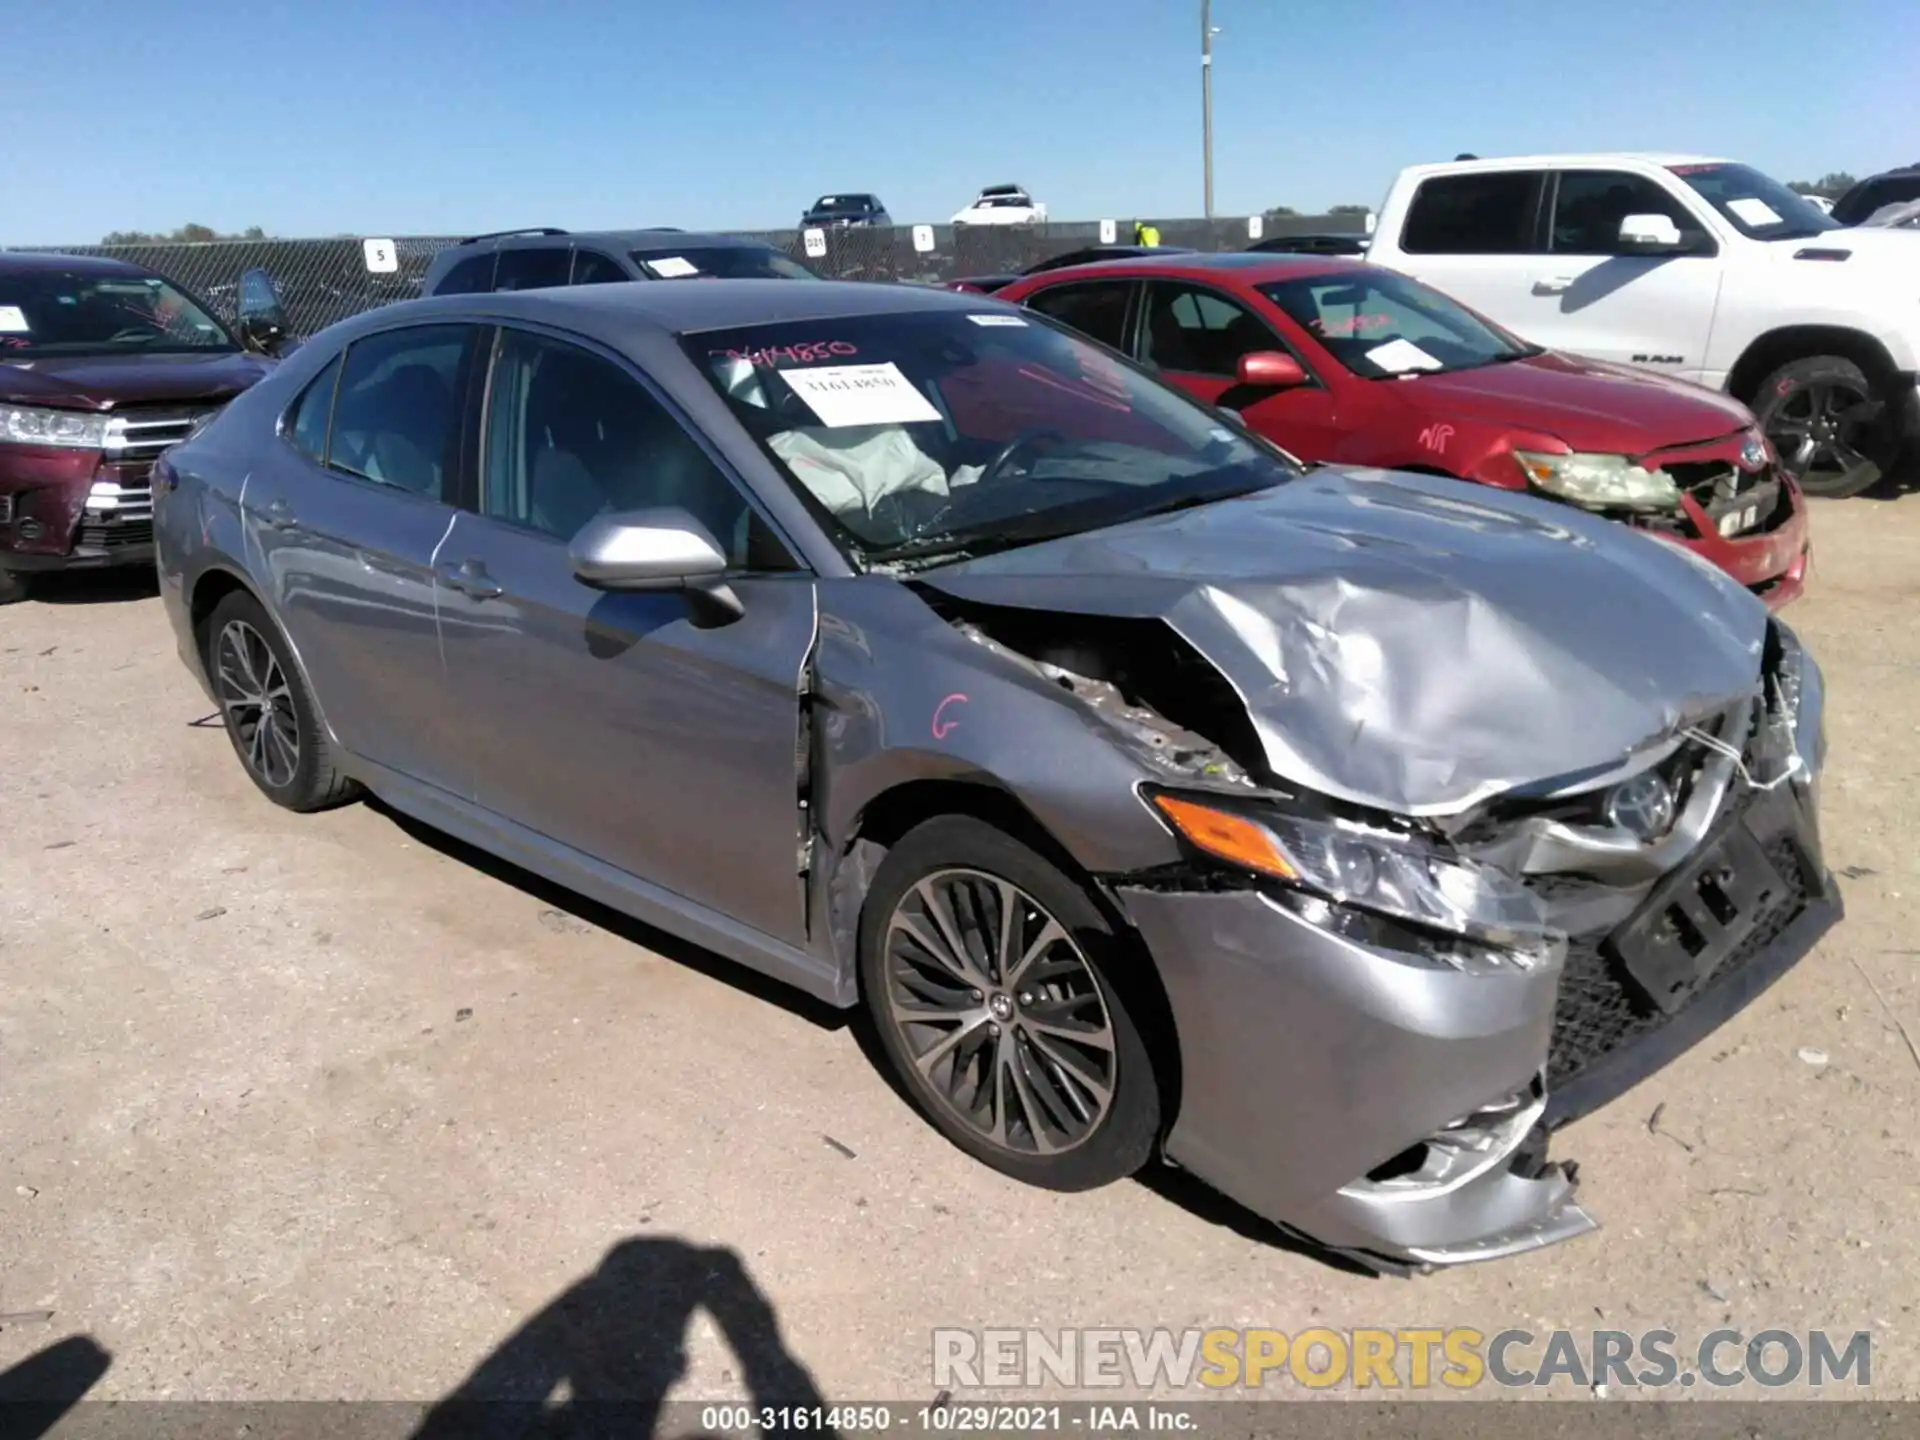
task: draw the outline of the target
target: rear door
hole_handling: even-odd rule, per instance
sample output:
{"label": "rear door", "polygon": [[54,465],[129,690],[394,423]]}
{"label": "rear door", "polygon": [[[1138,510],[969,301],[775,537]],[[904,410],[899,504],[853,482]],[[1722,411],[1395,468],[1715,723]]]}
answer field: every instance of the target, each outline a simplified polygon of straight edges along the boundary
{"label": "rear door", "polygon": [[[503,326],[491,356],[478,509],[460,513],[440,554],[441,616],[462,783],[470,798],[502,818],[790,944],[805,942],[799,791],[800,679],[815,637],[814,583],[710,451],[628,363],[564,336]],[[597,512],[679,505],[700,520],[734,561],[729,581],[745,611],[727,624],[704,622],[682,593],[611,594],[585,586],[571,573],[567,545]]]}
{"label": "rear door", "polygon": [[1420,279],[1535,343],[1552,346],[1552,308],[1533,293],[1536,282],[1548,277],[1548,265],[1542,253],[1543,207],[1550,176],[1545,170],[1479,171],[1433,176],[1420,182],[1407,210],[1395,253],[1374,253],[1369,258]]}
{"label": "rear door", "polygon": [[322,709],[340,744],[359,755],[422,782],[447,785],[446,696],[436,619],[434,559],[451,526],[464,442],[462,398],[485,331],[471,324],[403,326],[362,337],[308,385],[283,423],[283,444],[250,474],[243,492],[242,521],[270,585],[272,605],[313,684]]}
{"label": "rear door", "polygon": [[1136,353],[1141,362],[1207,404],[1235,411],[1250,427],[1303,459],[1326,459],[1335,453],[1340,442],[1333,395],[1316,378],[1306,385],[1276,391],[1242,386],[1237,375],[1241,356],[1260,351],[1277,351],[1295,356],[1313,374],[1296,349],[1242,299],[1210,286],[1184,280],[1148,280],[1136,328]]}

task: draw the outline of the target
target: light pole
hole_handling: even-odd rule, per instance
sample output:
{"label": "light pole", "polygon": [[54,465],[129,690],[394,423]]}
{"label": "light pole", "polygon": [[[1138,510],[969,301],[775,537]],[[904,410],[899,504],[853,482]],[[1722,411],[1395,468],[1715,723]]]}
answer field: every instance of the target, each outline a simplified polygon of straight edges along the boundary
{"label": "light pole", "polygon": [[1202,47],[1201,57],[1202,79],[1203,121],[1204,216],[1210,221],[1213,217],[1212,94],[1211,83],[1211,42],[1215,31],[1210,22],[1210,0],[1201,0],[1200,10]]}

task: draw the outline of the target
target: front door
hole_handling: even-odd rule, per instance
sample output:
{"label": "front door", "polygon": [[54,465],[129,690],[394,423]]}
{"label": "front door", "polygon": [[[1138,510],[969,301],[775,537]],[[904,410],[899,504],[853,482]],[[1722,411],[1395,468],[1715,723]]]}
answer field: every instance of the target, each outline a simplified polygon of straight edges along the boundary
{"label": "front door", "polygon": [[[1693,206],[1647,176],[1614,171],[1565,171],[1558,174],[1547,238],[1548,250],[1532,285],[1530,314],[1521,332],[1536,343],[1580,355],[1644,367],[1698,382],[1702,378],[1723,269],[1716,241]],[[1669,216],[1695,250],[1683,254],[1653,255],[1624,253],[1618,239],[1621,220],[1640,213]]]}
{"label": "front door", "polygon": [[1205,403],[1236,411],[1248,426],[1303,460],[1331,459],[1340,442],[1333,395],[1317,381],[1281,390],[1247,388],[1239,382],[1238,367],[1241,356],[1263,350],[1299,355],[1240,299],[1193,281],[1149,281],[1139,327],[1139,356],[1142,362]]}
{"label": "front door", "polygon": [[[799,570],[737,486],[638,376],[610,357],[553,336],[503,327],[492,361],[478,513],[460,513],[440,554],[441,619],[463,776],[469,798],[501,817],[792,945],[805,943],[805,909],[800,880],[799,687],[816,628],[813,579]],[[730,555],[742,616],[717,626],[681,593],[610,594],[574,579],[567,543],[595,513],[677,505],[692,514]]]}
{"label": "front door", "polygon": [[284,443],[247,478],[242,521],[271,585],[271,604],[312,682],[326,721],[346,750],[429,784],[446,783],[444,679],[436,621],[434,559],[453,522],[462,385],[480,330],[469,325],[429,325],[378,332],[355,342],[302,392],[285,426]]}

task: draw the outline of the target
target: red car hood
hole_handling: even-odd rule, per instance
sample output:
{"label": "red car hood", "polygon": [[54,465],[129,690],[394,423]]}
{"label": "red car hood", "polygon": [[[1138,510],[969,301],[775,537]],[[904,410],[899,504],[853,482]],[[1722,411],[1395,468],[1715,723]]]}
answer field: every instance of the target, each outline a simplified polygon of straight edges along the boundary
{"label": "red car hood", "polygon": [[157,402],[225,401],[248,389],[270,371],[272,362],[247,353],[231,352],[214,355],[55,357],[0,363],[0,403],[105,410],[121,405]]}
{"label": "red car hood", "polygon": [[1575,450],[1633,454],[1723,437],[1754,423],[1746,407],[1722,394],[1654,373],[1552,351],[1522,360],[1409,380],[1377,382],[1395,385],[1401,397],[1438,418],[1464,418],[1552,434]]}

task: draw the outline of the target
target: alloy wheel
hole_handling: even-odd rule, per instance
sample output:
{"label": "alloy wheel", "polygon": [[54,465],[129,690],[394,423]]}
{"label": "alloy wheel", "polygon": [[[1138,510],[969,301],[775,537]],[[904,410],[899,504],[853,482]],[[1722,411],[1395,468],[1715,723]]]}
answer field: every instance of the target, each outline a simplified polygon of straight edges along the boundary
{"label": "alloy wheel", "polygon": [[222,627],[215,649],[215,682],[225,719],[246,764],[264,784],[277,790],[291,784],[300,763],[300,729],[288,679],[271,647],[253,626],[235,619]]}
{"label": "alloy wheel", "polygon": [[1812,494],[1844,487],[1849,494],[1878,480],[1881,468],[1858,448],[1864,432],[1881,410],[1879,403],[1858,387],[1844,380],[1824,378],[1808,382],[1779,401],[1767,418],[1765,430],[1785,468]]}
{"label": "alloy wheel", "polygon": [[1027,892],[996,875],[957,867],[925,875],[899,900],[890,918],[885,943],[886,1007],[914,1065],[939,1103],[992,1144],[1015,1155],[1050,1156],[1074,1149],[1095,1132],[1112,1105],[1116,1082],[1116,1042],[1111,1018],[1092,967],[1068,930]]}

